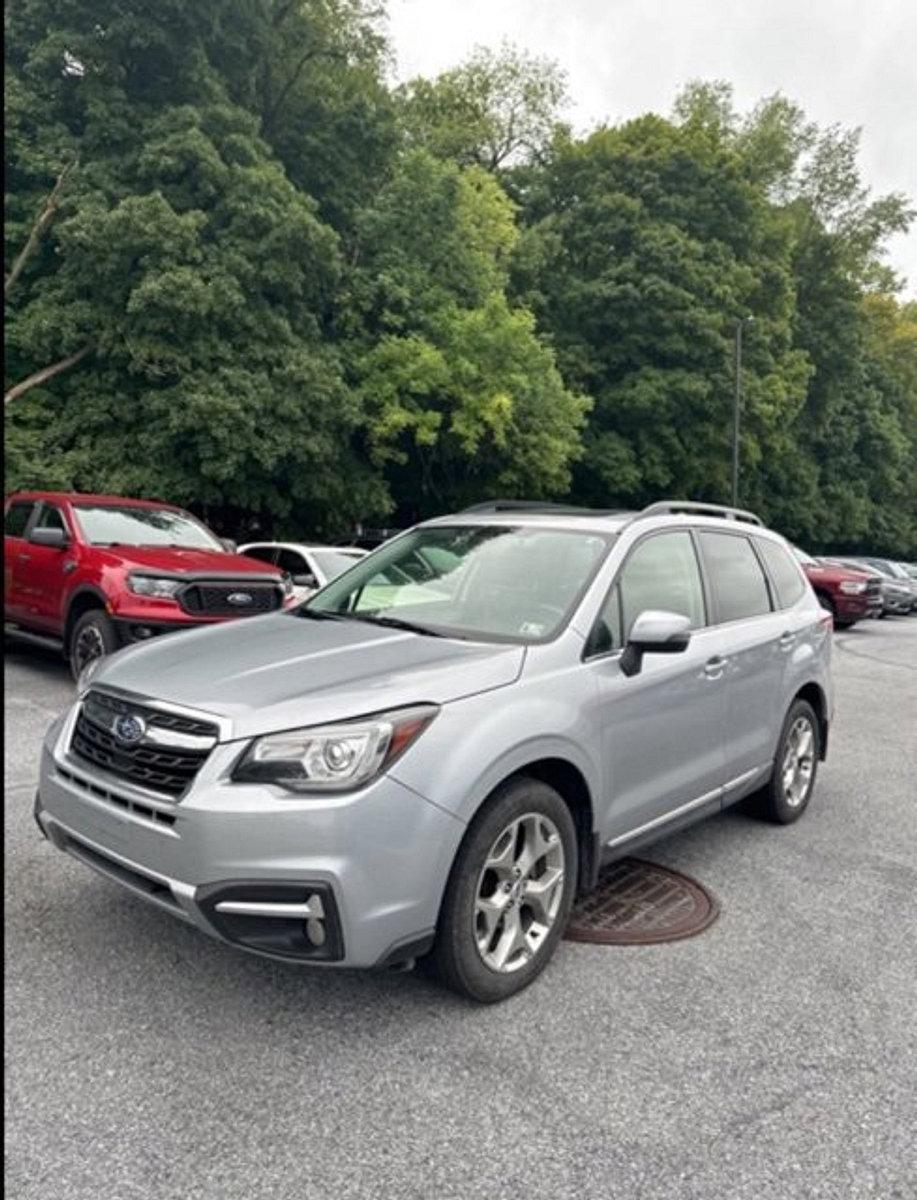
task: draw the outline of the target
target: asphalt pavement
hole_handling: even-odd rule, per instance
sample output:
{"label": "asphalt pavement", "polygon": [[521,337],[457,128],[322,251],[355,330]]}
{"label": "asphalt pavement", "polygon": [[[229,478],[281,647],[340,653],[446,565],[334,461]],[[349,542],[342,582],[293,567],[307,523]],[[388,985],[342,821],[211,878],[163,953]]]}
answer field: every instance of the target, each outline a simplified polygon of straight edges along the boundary
{"label": "asphalt pavement", "polygon": [[734,811],[660,843],[645,856],[694,875],[717,894],[722,914],[706,933],[689,941],[646,947],[600,947],[565,942],[541,980],[512,1001],[487,1009],[466,1004],[416,975],[310,971],[251,957],[211,941],[90,872],[42,841],[30,815],[42,731],[73,694],[65,669],[54,657],[26,648],[8,651],[6,669],[6,1037],[7,1189],[14,1200],[428,1200],[816,1200],[915,1200],[917,1183],[917,617],[866,623],[836,637],[837,717],[813,802],[800,824],[778,829]]}

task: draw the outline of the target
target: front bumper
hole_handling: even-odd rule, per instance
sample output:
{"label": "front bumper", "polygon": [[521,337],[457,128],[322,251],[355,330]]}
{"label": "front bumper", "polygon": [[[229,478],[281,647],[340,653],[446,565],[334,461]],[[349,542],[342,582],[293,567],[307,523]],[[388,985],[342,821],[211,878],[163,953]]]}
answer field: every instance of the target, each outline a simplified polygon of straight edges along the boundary
{"label": "front bumper", "polygon": [[431,945],[445,882],[464,830],[462,822],[386,775],[358,793],[317,798],[291,797],[271,786],[230,783],[228,776],[243,746],[238,742],[217,744],[185,798],[173,803],[93,769],[66,753],[77,706],[48,733],[42,758],[36,818],[52,844],[142,898],[223,941],[273,958],[357,967],[373,967],[415,956]]}

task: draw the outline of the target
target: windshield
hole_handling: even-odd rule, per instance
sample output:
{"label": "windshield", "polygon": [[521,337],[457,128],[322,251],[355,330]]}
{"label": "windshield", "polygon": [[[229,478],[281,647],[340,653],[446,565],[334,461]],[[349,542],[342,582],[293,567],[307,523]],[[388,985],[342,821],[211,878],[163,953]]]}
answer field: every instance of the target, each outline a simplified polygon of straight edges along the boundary
{"label": "windshield", "polygon": [[76,504],[74,508],[85,538],[91,545],[127,545],[131,546],[164,545],[215,551],[223,551],[223,546],[214,535],[190,515],[177,510],[127,506]]}
{"label": "windshield", "polygon": [[476,640],[527,643],[547,640],[561,628],[596,572],[612,540],[600,534],[540,528],[484,526],[423,527],[405,534],[363,559],[297,611],[304,616],[326,616],[407,625],[419,631]]}
{"label": "windshield", "polygon": [[350,567],[363,556],[358,554],[348,554],[344,552],[321,550],[315,550],[311,554],[323,576],[328,580],[334,579]]}

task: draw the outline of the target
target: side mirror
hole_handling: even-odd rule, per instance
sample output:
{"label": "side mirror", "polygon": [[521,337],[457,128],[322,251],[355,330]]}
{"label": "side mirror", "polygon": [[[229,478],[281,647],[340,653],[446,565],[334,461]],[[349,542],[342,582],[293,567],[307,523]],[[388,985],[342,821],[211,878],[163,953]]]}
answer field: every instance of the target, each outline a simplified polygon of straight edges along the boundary
{"label": "side mirror", "polygon": [[226,551],[232,553],[237,553],[237,544],[233,539],[227,538],[219,538],[221,544]]}
{"label": "side mirror", "polygon": [[689,644],[691,633],[691,623],[688,617],[671,612],[658,610],[648,610],[639,614],[633,623],[626,645],[620,660],[620,666],[626,676],[638,675],[642,667],[643,655],[647,653],[670,654],[683,652]]}
{"label": "side mirror", "polygon": [[63,548],[69,543],[65,531],[59,528],[47,527],[35,527],[27,539],[32,543],[53,548]]}
{"label": "side mirror", "polygon": [[318,588],[318,580],[309,572],[308,574],[297,574],[292,576],[292,581],[294,585],[298,587]]}

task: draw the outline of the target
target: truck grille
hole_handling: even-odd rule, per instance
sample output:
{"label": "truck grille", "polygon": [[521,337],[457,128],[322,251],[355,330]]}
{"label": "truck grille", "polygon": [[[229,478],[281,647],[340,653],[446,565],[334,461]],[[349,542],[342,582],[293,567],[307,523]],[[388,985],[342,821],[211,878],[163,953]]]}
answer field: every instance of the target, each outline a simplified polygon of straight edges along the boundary
{"label": "truck grille", "polygon": [[[70,745],[70,753],[77,759],[103,770],[109,775],[174,799],[182,796],[196,776],[218,738],[218,728],[211,723],[163,711],[91,690],[84,701],[76,722]],[[144,734],[136,741],[128,744],[117,734],[117,723],[121,717],[132,717],[142,724]]]}
{"label": "truck grille", "polygon": [[177,598],[182,607],[187,613],[197,616],[236,616],[258,615],[279,610],[284,599],[281,586],[268,583],[248,583],[241,581],[230,583],[193,583],[182,589]]}

